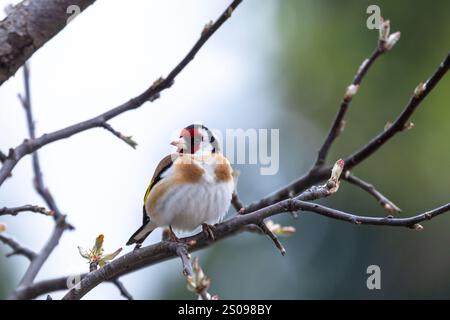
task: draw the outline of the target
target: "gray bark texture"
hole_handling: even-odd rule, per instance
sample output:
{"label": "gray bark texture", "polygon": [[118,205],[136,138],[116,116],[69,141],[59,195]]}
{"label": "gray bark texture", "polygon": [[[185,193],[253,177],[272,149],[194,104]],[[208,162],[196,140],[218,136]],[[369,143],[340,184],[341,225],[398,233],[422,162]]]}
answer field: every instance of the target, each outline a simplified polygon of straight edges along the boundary
{"label": "gray bark texture", "polygon": [[[6,18],[0,22],[0,85],[10,78],[32,55],[48,41],[66,26],[70,17],[79,12],[81,12],[96,0],[25,0],[14,6],[8,9],[8,14]],[[71,10],[67,11],[70,6],[76,6]]]}

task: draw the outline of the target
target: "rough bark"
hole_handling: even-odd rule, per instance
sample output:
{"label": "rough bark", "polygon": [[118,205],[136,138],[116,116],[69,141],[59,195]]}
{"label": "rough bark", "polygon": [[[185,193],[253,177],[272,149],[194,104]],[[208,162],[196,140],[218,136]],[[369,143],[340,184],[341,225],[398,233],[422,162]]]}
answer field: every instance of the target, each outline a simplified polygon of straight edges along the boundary
{"label": "rough bark", "polygon": [[81,12],[96,0],[25,0],[8,10],[8,16],[0,22],[0,85],[10,78],[35,52],[65,27],[70,19],[77,13]]}

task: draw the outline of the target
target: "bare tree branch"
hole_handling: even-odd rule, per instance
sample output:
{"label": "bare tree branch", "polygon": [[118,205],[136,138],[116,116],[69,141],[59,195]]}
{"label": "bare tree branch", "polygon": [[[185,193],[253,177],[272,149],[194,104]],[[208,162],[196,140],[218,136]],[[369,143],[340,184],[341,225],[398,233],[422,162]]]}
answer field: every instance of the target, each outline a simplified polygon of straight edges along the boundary
{"label": "bare tree branch", "polygon": [[2,163],[7,159],[7,155],[5,154],[0,150],[0,163]]}
{"label": "bare tree branch", "polygon": [[234,191],[232,195],[232,199],[231,202],[236,211],[242,213],[245,211],[245,207],[243,203],[240,199],[236,191]]}
{"label": "bare tree branch", "polygon": [[380,27],[381,28],[377,46],[376,48],[370,57],[362,62],[352,82],[348,87],[342,100],[341,105],[332,125],[331,126],[326,138],[318,152],[315,167],[324,165],[329,151],[334,141],[344,129],[345,125],[345,121],[344,118],[350,104],[353,99],[353,96],[357,93],[362,80],[371,66],[379,56],[391,49],[400,38],[400,31],[389,35],[390,29],[390,21],[383,21]]}
{"label": "bare tree branch", "polygon": [[30,249],[29,249],[21,245],[16,241],[15,240],[4,235],[0,234],[0,241],[9,246],[13,251],[7,254],[6,256],[9,257],[13,255],[22,255],[29,259],[31,261],[32,261],[36,258],[37,254]]}
{"label": "bare tree branch", "polygon": [[[42,174],[40,167],[37,151],[32,154],[35,187],[37,191],[45,201],[54,214],[55,224],[53,231],[47,242],[36,257],[31,262],[19,284],[17,290],[24,286],[31,285],[44,264],[54,249],[58,244],[61,237],[65,230],[74,228],[66,222],[66,216],[61,213],[49,191],[44,185]],[[35,132],[34,122],[32,114],[30,87],[30,76],[28,66],[24,65],[24,79],[25,93],[24,97],[19,97],[26,112],[27,123],[30,137],[33,139]],[[15,291],[11,296],[15,296]]]}
{"label": "bare tree branch", "polygon": [[8,79],[40,48],[67,25],[69,19],[80,13],[96,0],[25,0],[10,9],[6,18],[0,22],[0,86]]}
{"label": "bare tree branch", "polygon": [[[9,298],[15,300],[25,300],[34,299],[44,294],[57,291],[64,290],[68,289],[68,276],[62,277],[40,281],[17,289]],[[83,273],[82,277],[86,275]]]}
{"label": "bare tree branch", "polygon": [[264,220],[262,222],[257,225],[261,228],[261,229],[263,233],[267,235],[274,243],[277,248],[283,256],[286,254],[286,251],[284,247],[278,238],[267,226]]}
{"label": "bare tree branch", "polygon": [[340,107],[326,138],[318,153],[315,166],[321,166],[325,164],[326,158],[333,142],[339,135],[345,126],[345,122],[344,118],[354,95],[356,94],[363,79],[370,67],[375,61],[379,57],[384,53],[391,49],[400,38],[400,31],[389,36],[390,28],[390,21],[383,21],[381,27],[382,29],[379,36],[377,47],[369,58],[364,60],[360,66],[351,84],[347,87],[346,92],[342,100]]}
{"label": "bare tree branch", "polygon": [[5,215],[10,215],[15,216],[20,213],[23,212],[33,212],[38,213],[49,216],[53,216],[53,211],[47,209],[43,207],[35,205],[23,205],[23,206],[7,208],[8,207],[4,207],[0,209],[0,216]]}
{"label": "bare tree branch", "polygon": [[424,83],[419,85],[415,90],[407,105],[395,121],[384,131],[379,134],[363,147],[345,159],[346,165],[346,170],[350,169],[357,165],[366,159],[376,151],[396,134],[404,130],[407,125],[410,118],[420,104],[428,95],[445,75],[449,69],[450,65],[450,51],[444,60],[432,76]]}
{"label": "bare tree branch", "polygon": [[[416,230],[422,229],[419,223],[429,220],[450,210],[450,203],[430,211],[407,218],[401,218],[385,217],[381,218],[360,216],[340,211],[316,204],[294,199],[288,199],[246,215],[238,215],[216,226],[215,238],[213,242],[202,233],[181,240],[186,244],[191,252],[202,249],[227,237],[235,235],[243,231],[256,231],[252,227],[264,219],[277,214],[294,210],[310,211],[327,217],[352,223],[358,225],[362,224],[412,228]],[[79,299],[103,281],[110,281],[118,277],[178,256],[177,251],[179,244],[169,241],[161,241],[161,242],[133,251],[116,259],[102,268],[88,274],[81,274],[80,290],[73,288],[65,295],[64,299]],[[47,293],[67,289],[68,276],[59,278],[42,281],[18,289],[12,299],[32,299]]]}
{"label": "bare tree branch", "polygon": [[194,258],[194,264],[191,263],[191,256],[188,251],[187,245],[179,242],[175,244],[175,253],[180,259],[182,263],[183,269],[183,274],[186,278],[187,285],[189,290],[195,292],[198,296],[200,300],[211,300],[212,295],[208,293],[208,289],[210,284],[210,280],[203,272],[199,265],[198,258]]}
{"label": "bare tree branch", "polygon": [[398,207],[391,201],[386,197],[371,184],[357,177],[350,173],[350,171],[346,171],[343,177],[343,179],[352,184],[364,190],[374,197],[380,204],[384,208],[390,213],[392,214],[400,212],[402,210]]}
{"label": "bare tree branch", "polygon": [[136,148],[137,144],[132,138],[132,136],[126,136],[121,133],[122,132],[117,131],[109,124],[105,122],[102,126],[103,128],[112,133],[112,134],[126,143],[134,149]]}
{"label": "bare tree branch", "polygon": [[[104,267],[84,275],[79,285],[79,289],[73,288],[66,294],[65,299],[78,299],[103,281],[110,281],[130,272],[177,256],[181,258],[184,276],[188,276],[193,273],[190,261],[189,251],[196,251],[224,238],[245,231],[253,231],[250,227],[261,224],[268,217],[284,212],[290,212],[299,210],[308,211],[336,219],[358,224],[393,226],[401,226],[421,230],[420,222],[431,219],[445,212],[450,211],[450,203],[436,209],[408,218],[394,218],[390,216],[381,218],[361,216],[344,212],[301,200],[306,199],[312,200],[329,195],[337,191],[339,172],[334,171],[332,176],[326,184],[308,189],[296,198],[288,199],[246,215],[238,215],[231,219],[215,226],[215,240],[213,241],[203,233],[187,238],[181,239],[182,243],[167,241],[163,241],[157,244],[134,251],[116,259]],[[29,292],[25,295],[23,287],[18,293],[17,297],[32,296]],[[344,164],[340,161],[334,166],[341,170]],[[29,286],[29,291],[33,293],[37,290],[34,286]],[[52,281],[51,286],[47,282],[45,287],[55,288]],[[40,290],[40,294],[47,293]],[[58,290],[63,288],[58,285]]]}
{"label": "bare tree branch", "polygon": [[[450,52],[445,59],[426,83],[425,85],[419,85],[420,89],[416,88],[415,93],[397,119],[389,128],[378,135],[358,151],[345,158],[345,166],[344,170],[349,170],[361,163],[375,152],[385,143],[391,139],[394,135],[403,130],[408,123],[410,117],[424,99],[434,88],[444,76],[447,72],[450,66]],[[287,185],[259,200],[254,202],[247,206],[245,212],[249,213],[300,193],[309,187],[326,179],[329,175],[331,170],[331,166],[313,166],[307,173]]]}
{"label": "bare tree branch", "polygon": [[[11,156],[11,152],[9,155],[7,155],[0,150],[0,164],[3,164],[8,158],[10,154]],[[10,172],[6,178],[8,178],[12,176],[12,172],[11,174]],[[10,151],[12,150],[11,148]]]}
{"label": "bare tree branch", "polygon": [[[10,299],[25,300],[34,299],[42,295],[53,292],[69,289],[77,284],[73,282],[77,279],[82,280],[88,273],[83,273],[78,275],[67,276],[39,281],[23,287],[15,291],[15,295],[10,297]],[[116,278],[108,282],[110,282],[115,285]]]}
{"label": "bare tree branch", "polygon": [[[295,199],[300,200],[308,201],[315,200],[321,198],[327,197],[337,191],[339,187],[339,179],[343,169],[344,165],[344,161],[341,159],[334,164],[332,171],[331,176],[325,185],[317,186],[313,186],[305,191]],[[274,243],[277,248],[283,256],[286,254],[286,250],[280,241],[275,233],[269,228],[264,220],[257,224],[257,225],[262,233],[267,235]],[[238,197],[237,193],[233,193],[233,197],[232,202],[234,206],[239,212],[239,214],[243,214],[247,212],[245,212],[244,206]],[[297,218],[295,210],[289,212],[296,218]]]}
{"label": "bare tree branch", "polygon": [[66,222],[66,217],[63,215],[58,218],[58,221],[56,221],[54,229],[50,237],[47,242],[36,257],[32,261],[20,282],[18,287],[24,286],[28,285],[32,283],[45,262],[58,244],[61,237],[65,230],[69,228],[69,226]]}
{"label": "bare tree branch", "polygon": [[185,277],[192,276],[193,272],[192,269],[192,265],[190,261],[190,255],[189,253],[186,245],[182,243],[180,243],[175,246],[175,252],[178,257],[179,255],[180,260],[181,260],[183,268],[183,272],[182,272]]}
{"label": "bare tree branch", "polygon": [[[361,216],[344,212],[316,204],[299,200],[295,199],[287,199],[245,215],[238,215],[226,221],[215,226],[215,240],[211,241],[204,233],[200,233],[194,236],[180,239],[187,244],[190,252],[196,251],[209,246],[210,244],[241,232],[245,230],[244,226],[249,225],[259,225],[260,222],[269,217],[283,212],[287,212],[299,210],[313,212],[331,218],[357,224],[377,225],[382,226],[405,227],[420,230],[419,223],[433,218],[445,212],[450,211],[450,203],[436,209],[408,218],[382,218]],[[68,300],[79,299],[103,281],[106,281],[177,256],[176,249],[174,249],[174,243],[170,241],[162,241],[162,242],[135,250],[118,258],[100,269],[90,273],[79,283],[79,289],[75,288],[71,289],[63,298]]]}
{"label": "bare tree branch", "polygon": [[132,296],[119,279],[116,279],[111,282],[118,288],[118,289],[121,295],[128,300],[134,300],[133,296]]}
{"label": "bare tree branch", "polygon": [[[42,173],[39,159],[38,152],[34,152],[32,155],[32,165],[34,176],[34,186],[37,192],[44,200],[47,205],[54,213],[54,217],[55,221],[62,215],[48,188],[45,186]],[[36,136],[35,131],[35,126],[32,109],[31,103],[30,74],[28,64],[25,63],[23,68],[24,86],[25,92],[23,96],[19,94],[19,99],[21,102],[25,112],[26,116],[27,126],[30,139],[34,140]]]}
{"label": "bare tree branch", "polygon": [[403,227],[420,230],[424,229],[418,224],[420,223],[438,216],[446,212],[450,211],[450,202],[444,205],[435,209],[407,218],[395,218],[391,216],[383,217],[384,218],[361,216],[333,209],[313,203],[296,200],[292,205],[302,211],[309,211],[331,218],[357,224],[385,226],[399,227]]}
{"label": "bare tree branch", "polygon": [[330,148],[335,139],[337,138],[345,126],[345,122],[344,118],[347,112],[349,106],[360,85],[360,84],[370,67],[379,56],[385,51],[378,45],[377,47],[369,58],[363,61],[356,74],[351,84],[348,88],[342,100],[340,107],[332,124],[330,128],[326,138],[318,152],[318,154],[315,165],[316,166],[324,165]]}
{"label": "bare tree branch", "polygon": [[127,102],[100,115],[90,119],[56,131],[48,134],[45,134],[38,138],[27,140],[12,150],[14,156],[5,160],[0,171],[0,185],[2,184],[19,161],[26,155],[34,152],[43,146],[56,141],[67,138],[77,133],[97,127],[103,127],[107,121],[127,111],[135,109],[139,107],[149,100],[154,101],[162,91],[171,87],[179,73],[192,61],[198,52],[208,40],[222,25],[231,15],[234,10],[243,0],[234,0],[230,5],[214,23],[205,27],[199,39],[188,53],[174,69],[170,72],[166,78],[161,78],[157,80],[146,90],[141,94]]}

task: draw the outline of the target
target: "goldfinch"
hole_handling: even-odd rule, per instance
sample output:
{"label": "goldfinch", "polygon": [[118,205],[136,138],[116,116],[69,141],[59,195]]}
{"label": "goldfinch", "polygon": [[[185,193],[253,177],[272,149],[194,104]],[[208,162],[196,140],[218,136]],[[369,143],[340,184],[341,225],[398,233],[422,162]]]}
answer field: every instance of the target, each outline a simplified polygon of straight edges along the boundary
{"label": "goldfinch", "polygon": [[202,125],[195,124],[188,126],[181,131],[179,140],[170,143],[177,148],[176,152],[163,158],[157,166],[144,197],[143,214],[143,224],[128,240],[127,245],[136,244],[136,248],[140,247],[148,235],[157,227],[169,227],[169,235],[172,240],[177,240],[172,228],[183,231],[192,231],[201,225],[209,237],[214,238],[211,225],[221,221],[229,208],[234,188],[233,171],[228,160],[221,154],[217,140],[209,129]]}

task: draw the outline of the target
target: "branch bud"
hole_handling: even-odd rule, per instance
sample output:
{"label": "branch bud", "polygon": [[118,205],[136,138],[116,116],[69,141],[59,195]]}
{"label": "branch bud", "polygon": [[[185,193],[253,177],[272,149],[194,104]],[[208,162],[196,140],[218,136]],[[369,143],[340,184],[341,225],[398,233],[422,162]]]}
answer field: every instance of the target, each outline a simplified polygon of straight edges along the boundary
{"label": "branch bud", "polygon": [[426,89],[426,84],[425,84],[421,82],[415,89],[414,92],[415,98],[419,98],[424,92]]}
{"label": "branch bud", "polygon": [[381,23],[379,30],[379,39],[382,43],[383,42],[387,41],[390,31],[390,21],[388,20],[382,20]]}
{"label": "branch bud", "polygon": [[132,136],[128,136],[124,135],[123,134],[119,132],[119,138],[122,140],[134,149],[136,149],[136,147],[138,144],[137,142],[132,139]]}
{"label": "branch bud", "polygon": [[393,123],[389,120],[388,120],[385,125],[384,127],[384,131],[388,130],[392,125]]}
{"label": "branch bud", "polygon": [[161,85],[165,79],[162,76],[160,77],[156,80],[153,83],[149,89],[149,90],[153,90],[157,88],[157,87]]}
{"label": "branch bud", "polygon": [[409,121],[404,125],[403,129],[405,130],[409,130],[413,128],[414,127],[414,123],[410,121]]}
{"label": "branch bud", "polygon": [[384,47],[386,50],[390,50],[398,41],[400,38],[401,34],[399,31],[390,35],[384,45]]}
{"label": "branch bud", "polygon": [[383,206],[388,212],[393,214],[397,212],[397,211],[391,204],[387,203],[386,202]]}
{"label": "branch bud", "polygon": [[352,84],[347,87],[346,92],[344,96],[344,100],[348,102],[349,101],[350,101],[357,92],[359,87],[359,85],[356,85]]}
{"label": "branch bud", "polygon": [[332,169],[332,172],[330,178],[327,182],[327,187],[330,193],[334,193],[338,190],[339,186],[339,179],[342,173],[343,169],[345,165],[345,161],[342,159],[338,159],[340,160],[336,161]]}
{"label": "branch bud", "polygon": [[204,29],[202,31],[201,35],[202,37],[206,35],[210,30],[210,29],[213,25],[213,21],[209,21],[204,27]]}
{"label": "branch bud", "polygon": [[266,220],[266,222],[265,222],[268,229],[272,232],[277,235],[284,236],[288,236],[293,235],[296,231],[296,229],[292,226],[282,226],[279,224],[274,223],[272,220]]}
{"label": "branch bud", "polygon": [[233,8],[230,6],[229,8],[228,6],[227,12],[227,16],[228,18],[231,17],[231,16],[233,12]]}
{"label": "branch bud", "polygon": [[204,273],[201,267],[200,268],[198,257],[195,257],[193,261],[192,267],[193,269],[193,274],[192,276],[188,276],[186,277],[187,285],[187,289],[192,292],[199,294],[201,294],[207,291],[210,285],[210,280]]}

